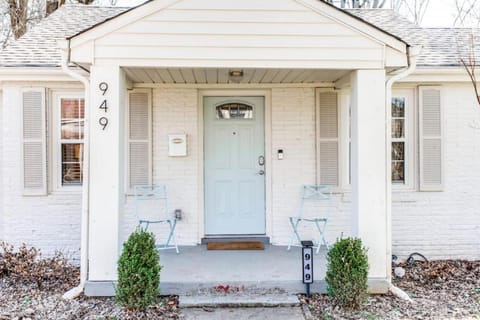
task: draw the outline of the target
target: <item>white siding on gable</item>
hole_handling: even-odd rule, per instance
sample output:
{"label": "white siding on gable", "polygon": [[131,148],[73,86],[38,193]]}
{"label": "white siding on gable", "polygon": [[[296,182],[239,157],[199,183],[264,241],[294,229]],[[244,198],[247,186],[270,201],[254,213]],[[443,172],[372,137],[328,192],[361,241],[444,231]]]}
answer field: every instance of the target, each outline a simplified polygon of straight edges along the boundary
{"label": "white siding on gable", "polygon": [[303,67],[348,69],[358,67],[384,68],[384,45],[355,30],[318,13],[292,0],[258,1],[184,0],[123,27],[107,35],[95,40],[95,60],[97,64],[123,61],[131,65],[160,64],[164,66],[193,66],[230,67],[234,65],[238,67]]}

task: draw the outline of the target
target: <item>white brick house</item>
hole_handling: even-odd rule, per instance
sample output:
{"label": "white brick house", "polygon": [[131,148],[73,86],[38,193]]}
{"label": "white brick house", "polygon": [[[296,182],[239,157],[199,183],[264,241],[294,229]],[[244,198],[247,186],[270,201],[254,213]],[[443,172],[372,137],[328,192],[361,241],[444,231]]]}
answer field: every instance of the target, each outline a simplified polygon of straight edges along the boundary
{"label": "white brick house", "polygon": [[[88,281],[107,281],[116,279],[116,262],[121,244],[136,225],[130,186],[140,183],[167,184],[172,209],[181,209],[185,215],[176,227],[179,245],[198,245],[204,237],[236,234],[268,237],[273,245],[287,245],[292,231],[287,220],[298,208],[300,187],[305,184],[327,184],[333,186],[335,207],[326,234],[331,243],[342,234],[360,236],[369,248],[372,279],[389,280],[391,253],[404,257],[416,250],[432,259],[451,258],[480,259],[480,194],[475,189],[480,183],[480,113],[470,81],[458,58],[457,42],[468,43],[466,29],[421,29],[388,10],[340,10],[318,0],[179,1],[155,0],[133,9],[65,5],[0,54],[0,239],[14,244],[25,243],[41,248],[45,254],[58,249],[70,251],[88,264]],[[212,154],[218,162],[229,152],[208,151],[213,144],[230,145],[230,140],[217,141],[222,135],[208,133],[216,126],[208,119],[208,107],[250,101],[258,120],[253,142],[235,156],[241,160],[245,150],[261,149],[254,157],[253,171],[265,170],[265,174],[256,178],[262,189],[254,225],[215,225],[208,198],[209,186],[220,183],[208,172]],[[185,157],[169,157],[168,134],[186,133],[189,146]],[[263,168],[256,165],[259,155],[266,159]],[[236,227],[238,232],[224,231],[228,227]],[[108,111],[100,108],[107,99]],[[235,136],[237,129],[226,126]]]}

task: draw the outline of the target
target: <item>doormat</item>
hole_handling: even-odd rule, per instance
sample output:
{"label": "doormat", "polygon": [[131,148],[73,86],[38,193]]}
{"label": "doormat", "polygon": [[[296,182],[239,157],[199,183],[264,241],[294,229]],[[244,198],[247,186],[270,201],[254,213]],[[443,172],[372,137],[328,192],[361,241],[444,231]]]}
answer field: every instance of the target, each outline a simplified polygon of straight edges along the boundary
{"label": "doormat", "polygon": [[264,250],[264,243],[260,241],[244,241],[242,242],[234,241],[232,242],[209,242],[207,245],[207,250]]}

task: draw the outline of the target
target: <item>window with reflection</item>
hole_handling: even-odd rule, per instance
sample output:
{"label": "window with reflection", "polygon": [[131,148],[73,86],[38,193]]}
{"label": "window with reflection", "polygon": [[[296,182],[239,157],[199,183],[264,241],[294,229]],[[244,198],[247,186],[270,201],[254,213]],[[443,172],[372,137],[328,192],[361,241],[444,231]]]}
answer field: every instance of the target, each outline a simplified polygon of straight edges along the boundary
{"label": "window with reflection", "polygon": [[405,135],[406,121],[405,97],[392,97],[392,133],[391,131],[392,138],[392,183],[405,183],[405,159],[406,133]]}
{"label": "window with reflection", "polygon": [[62,98],[60,104],[60,121],[61,129],[60,143],[61,157],[61,179],[62,185],[81,185],[83,181],[82,171],[83,167],[83,149],[85,105],[84,99],[74,98]]}
{"label": "window with reflection", "polygon": [[226,103],[216,107],[216,115],[217,119],[253,119],[253,106],[248,105],[243,103]]}

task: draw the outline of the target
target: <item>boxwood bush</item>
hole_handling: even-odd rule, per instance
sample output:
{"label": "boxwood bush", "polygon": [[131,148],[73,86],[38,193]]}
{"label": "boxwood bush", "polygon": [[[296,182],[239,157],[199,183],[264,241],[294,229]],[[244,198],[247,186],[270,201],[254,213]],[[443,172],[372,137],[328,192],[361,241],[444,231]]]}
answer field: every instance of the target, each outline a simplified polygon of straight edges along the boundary
{"label": "boxwood bush", "polygon": [[155,303],[157,297],[160,293],[159,290],[160,274],[159,255],[155,245],[155,238],[153,234],[142,229],[138,229],[129,236],[128,240],[124,243],[122,252],[118,262],[118,284],[116,288],[116,301],[122,306],[130,310],[138,310],[143,311],[149,306]]}
{"label": "boxwood bush", "polygon": [[358,309],[366,300],[368,296],[367,289],[368,272],[369,268],[367,252],[360,239],[356,238],[345,238],[337,241],[328,252],[327,257],[327,271],[326,276],[327,288],[327,292],[333,299],[335,303],[348,309]]}

